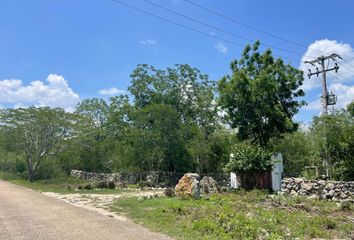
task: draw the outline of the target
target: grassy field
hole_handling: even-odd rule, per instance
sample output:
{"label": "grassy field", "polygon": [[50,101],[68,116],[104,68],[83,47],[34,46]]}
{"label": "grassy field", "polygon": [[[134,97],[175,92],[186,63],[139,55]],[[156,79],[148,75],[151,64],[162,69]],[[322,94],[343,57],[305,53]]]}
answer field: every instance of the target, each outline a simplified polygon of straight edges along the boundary
{"label": "grassy field", "polygon": [[[118,189],[106,189],[108,188],[99,189],[95,188],[95,183],[90,183],[84,180],[72,178],[69,177],[64,179],[43,180],[39,180],[31,182],[22,179],[17,176],[3,172],[0,172],[0,179],[9,181],[15,184],[23,186],[37,191],[44,192],[52,192],[64,194],[77,193],[105,194],[111,194],[120,193],[126,190],[116,188]],[[84,187],[88,185],[89,183],[92,189],[88,189],[76,190],[79,186]]]}
{"label": "grassy field", "polygon": [[153,230],[165,233],[177,239],[297,239],[306,239],[319,238],[332,239],[336,238],[343,239],[354,239],[354,211],[352,204],[345,204],[341,205],[333,202],[306,199],[301,197],[293,198],[288,198],[281,196],[272,196],[260,191],[240,192],[212,196],[198,200],[184,200],[166,197],[143,200],[135,198],[123,198],[116,201],[112,209],[117,212],[128,216]]}

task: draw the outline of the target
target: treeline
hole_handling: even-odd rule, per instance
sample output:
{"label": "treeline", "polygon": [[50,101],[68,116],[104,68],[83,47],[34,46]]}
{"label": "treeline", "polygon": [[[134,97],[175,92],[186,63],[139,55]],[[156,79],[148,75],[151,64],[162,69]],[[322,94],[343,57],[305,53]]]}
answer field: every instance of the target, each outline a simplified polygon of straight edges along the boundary
{"label": "treeline", "polygon": [[[292,118],[305,103],[299,99],[305,94],[301,89],[303,78],[302,72],[285,63],[280,59],[274,59],[270,50],[260,53],[258,42],[252,46],[246,46],[241,58],[231,63],[231,74],[227,75],[218,82],[210,81],[208,76],[196,69],[184,64],[161,70],[145,64],[137,66],[131,75],[130,94],[112,97],[108,100],[95,98],[83,100],[72,113],[46,107],[37,108],[3,109],[0,114],[0,170],[19,174],[31,180],[66,176],[72,169],[103,172],[133,172],[156,171],[209,173],[222,171],[228,166],[233,166],[239,170],[255,171],[270,167],[262,161],[269,161],[269,153],[276,151],[282,152],[285,158],[287,171],[296,174],[306,174],[304,166],[318,166],[319,170],[328,169],[323,166],[323,159],[330,159],[328,162],[331,174],[334,178],[349,179],[354,177],[353,150],[354,134],[352,109],[344,110],[330,116],[316,118],[308,131],[298,130],[298,125]],[[238,152],[234,164],[230,164],[230,152]]]}

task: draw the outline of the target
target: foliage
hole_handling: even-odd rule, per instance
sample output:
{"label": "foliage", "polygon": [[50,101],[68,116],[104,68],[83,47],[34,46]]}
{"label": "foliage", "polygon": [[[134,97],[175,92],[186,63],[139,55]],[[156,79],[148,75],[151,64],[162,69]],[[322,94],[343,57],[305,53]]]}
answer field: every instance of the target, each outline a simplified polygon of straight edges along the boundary
{"label": "foliage", "polygon": [[330,177],[335,180],[354,180],[354,122],[351,112],[352,103],[345,109],[339,110],[325,116],[315,117],[312,122],[307,131],[299,131],[286,134],[281,138],[276,138],[271,140],[269,148],[273,151],[281,152],[284,159],[285,172],[293,175],[297,175],[301,174],[305,177],[320,177],[315,175],[315,169],[312,173],[306,170],[306,167],[311,168],[317,168],[319,174],[325,175],[327,167],[324,163],[328,162],[328,169]]}
{"label": "foliage", "polygon": [[135,111],[131,117],[133,123],[133,127],[130,138],[133,148],[132,148],[135,159],[139,161],[135,163],[142,169],[146,171],[171,170],[175,171],[178,169],[179,161],[183,161],[184,156],[185,154],[184,147],[179,134],[179,122],[178,113],[171,106],[165,105],[148,105],[142,109]]}
{"label": "foliage", "polygon": [[319,159],[322,161],[327,160],[330,175],[333,179],[344,180],[354,180],[354,119],[350,112],[350,108],[347,110],[341,110],[329,115],[319,117],[315,117],[311,128],[311,132],[313,135],[319,151]]}
{"label": "foliage", "polygon": [[284,134],[283,138],[273,138],[270,142],[269,149],[275,152],[279,152],[282,154],[284,166],[284,172],[292,175],[299,176],[304,170],[306,166],[314,166],[318,165],[318,153],[316,144],[313,137],[312,133],[299,130],[295,132],[291,133]]}
{"label": "foliage", "polygon": [[8,109],[2,110],[0,114],[0,121],[4,124],[3,128],[9,132],[9,137],[12,142],[14,150],[15,150],[24,154],[26,159],[28,175],[28,179],[32,181],[40,166],[41,162],[48,159],[62,150],[67,139],[75,136],[75,124],[77,121],[76,115],[68,113],[61,109],[53,109],[46,107],[41,108],[31,107],[30,108]]}
{"label": "foliage", "polygon": [[296,130],[298,126],[292,119],[304,102],[295,99],[304,96],[304,92],[298,88],[302,85],[303,79],[303,73],[290,65],[285,63],[280,59],[274,59],[271,50],[267,50],[262,54],[258,51],[260,42],[256,42],[252,47],[247,45],[239,61],[235,60],[231,63],[232,76],[226,75],[219,83],[219,92],[220,96],[219,101],[222,108],[227,114],[225,118],[232,127],[238,129],[237,134],[240,140],[250,139],[254,143],[258,144],[265,148],[271,138],[279,136],[284,133]]}
{"label": "foliage", "polygon": [[354,210],[342,210],[336,203],[302,198],[289,198],[281,196],[271,196],[261,191],[237,192],[211,196],[197,201],[163,197],[139,201],[135,198],[121,198],[116,201],[112,209],[120,213],[127,214],[137,222],[141,223],[153,230],[165,233],[176,239],[297,239],[309,239],[318,238],[331,239],[336,238],[351,239],[354,228],[350,218]]}
{"label": "foliage", "polygon": [[160,70],[148,65],[138,65],[131,75],[132,80],[129,90],[134,97],[135,106],[138,108],[143,108],[148,105],[153,104],[162,104],[172,106],[178,113],[182,123],[195,124],[209,133],[215,128],[217,117],[217,107],[214,100],[214,88],[207,75],[203,74],[197,69],[185,64],[180,65],[178,64],[173,68],[168,68],[165,70]]}
{"label": "foliage", "polygon": [[231,151],[232,153],[229,163],[226,163],[225,170],[229,172],[233,171],[234,172],[243,173],[260,172],[270,170],[272,166],[271,153],[266,150],[262,149],[261,147],[250,144],[243,142],[245,143],[240,143],[233,146]]}

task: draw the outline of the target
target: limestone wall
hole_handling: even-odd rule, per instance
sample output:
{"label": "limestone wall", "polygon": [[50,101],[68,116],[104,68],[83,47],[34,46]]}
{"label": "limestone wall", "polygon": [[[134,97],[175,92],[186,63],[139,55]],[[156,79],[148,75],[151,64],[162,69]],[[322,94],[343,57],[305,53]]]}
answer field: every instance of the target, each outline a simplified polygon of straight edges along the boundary
{"label": "limestone wall", "polygon": [[[146,186],[155,187],[173,187],[177,184],[179,179],[185,174],[183,173],[161,172],[155,172],[133,173],[101,173],[89,172],[78,170],[71,170],[71,176],[77,178],[85,179],[89,181],[113,181],[118,183],[129,184],[139,184],[141,183]],[[219,188],[229,188],[230,184],[230,178],[229,174],[218,173],[220,174],[215,174],[207,175],[214,178]],[[203,177],[204,175],[200,176]]]}
{"label": "limestone wall", "polygon": [[294,196],[302,195],[307,196],[311,198],[326,199],[337,201],[342,200],[350,200],[354,201],[354,181],[345,182],[343,181],[336,181],[314,180],[306,180],[302,178],[284,178],[282,181],[282,193],[287,194]]}

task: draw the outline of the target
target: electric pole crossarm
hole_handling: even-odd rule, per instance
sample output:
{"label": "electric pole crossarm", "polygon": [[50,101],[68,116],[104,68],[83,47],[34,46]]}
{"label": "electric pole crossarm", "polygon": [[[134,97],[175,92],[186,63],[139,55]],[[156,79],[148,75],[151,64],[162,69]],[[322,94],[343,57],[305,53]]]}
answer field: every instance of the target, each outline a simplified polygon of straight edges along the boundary
{"label": "electric pole crossarm", "polygon": [[317,58],[317,59],[309,61],[305,61],[304,63],[306,63],[310,64],[314,66],[315,63],[321,64],[321,61],[325,61],[326,60],[331,59],[335,61],[336,58],[342,59],[342,57],[341,57],[337,54],[332,54],[328,56],[322,56]]}
{"label": "electric pole crossarm", "polygon": [[334,70],[337,74],[339,67],[337,63],[334,64],[336,65],[332,68],[327,69],[319,71],[317,67],[317,71],[313,73],[312,73],[310,69],[309,70],[308,76],[309,78],[313,75],[317,75],[317,77],[320,73],[332,71]]}
{"label": "electric pole crossarm", "polygon": [[[322,102],[321,100],[323,107],[322,114],[327,115],[328,111],[328,105],[334,105],[336,101],[335,102],[336,96],[333,94],[328,94],[327,89],[326,76],[326,72],[335,71],[337,74],[339,67],[336,61],[337,58],[342,59],[338,54],[333,53],[333,54],[326,56],[321,56],[316,59],[309,61],[305,61],[304,63],[313,65],[315,67],[317,63],[321,68],[321,70],[320,71],[318,67],[316,67],[316,72],[311,72],[311,69],[308,69],[309,73],[308,72],[308,77],[311,78],[311,76],[315,75],[318,77],[321,73],[322,75],[322,97],[321,95]],[[335,62],[335,66],[331,68],[325,68],[325,62],[326,60],[330,61],[331,60]]]}

